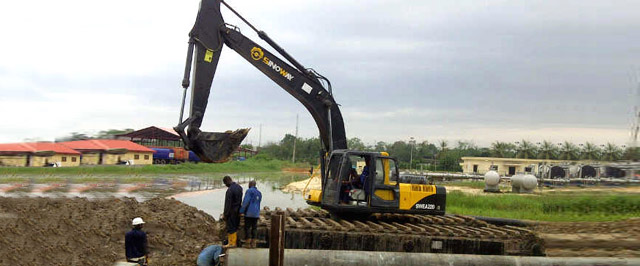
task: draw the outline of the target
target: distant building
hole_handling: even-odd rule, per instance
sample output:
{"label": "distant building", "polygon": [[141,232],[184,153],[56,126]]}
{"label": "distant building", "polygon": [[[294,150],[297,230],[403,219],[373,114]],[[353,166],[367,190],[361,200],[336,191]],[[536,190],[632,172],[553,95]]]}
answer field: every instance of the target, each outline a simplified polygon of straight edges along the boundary
{"label": "distant building", "polygon": [[[155,149],[170,149],[171,151],[165,154],[171,154],[172,158],[163,158],[164,152],[156,153],[156,163],[170,163],[190,161],[200,161],[200,159],[194,160],[190,158],[198,158],[195,154],[185,149],[184,145],[179,135],[174,129],[162,127],[152,126],[145,128],[128,133],[116,135],[116,138],[122,140],[128,140],[147,147]],[[257,154],[258,152],[254,150],[238,147],[233,156],[234,160],[239,160],[250,157]]]}
{"label": "distant building", "polygon": [[120,164],[132,161],[136,165],[145,165],[152,164],[154,151],[146,147],[127,140],[95,139],[87,140],[60,142],[59,144],[82,153],[82,164],[87,165],[95,165],[99,164],[106,165],[111,165]]}
{"label": "distant building", "polygon": [[124,134],[116,135],[116,139],[122,139],[129,140],[138,144],[149,147],[183,147],[180,137],[173,129],[153,126],[149,127]]}
{"label": "distant building", "polygon": [[69,166],[78,166],[80,163],[80,159],[81,153],[79,152],[57,143],[45,142],[37,142],[33,143],[18,143],[0,144],[0,166],[60,166],[64,167]]}
{"label": "distant building", "polygon": [[521,173],[529,171],[536,173],[538,170],[538,166],[542,164],[562,164],[575,163],[576,161],[557,160],[537,159],[502,158],[492,157],[461,157],[462,161],[461,166],[464,173],[471,173],[484,174],[489,170],[492,165],[497,168],[497,172],[502,176],[511,176],[517,173]]}

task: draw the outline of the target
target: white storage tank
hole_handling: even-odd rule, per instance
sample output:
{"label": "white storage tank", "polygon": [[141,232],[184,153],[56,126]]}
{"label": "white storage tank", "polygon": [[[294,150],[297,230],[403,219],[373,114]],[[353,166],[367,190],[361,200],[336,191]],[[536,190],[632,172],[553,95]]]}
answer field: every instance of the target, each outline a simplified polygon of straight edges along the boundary
{"label": "white storage tank", "polygon": [[500,177],[498,173],[495,171],[491,170],[486,173],[485,173],[484,177],[485,187],[484,192],[500,192],[499,187]]}
{"label": "white storage tank", "polygon": [[520,192],[523,193],[532,193],[535,188],[536,188],[538,184],[537,179],[534,175],[528,174],[525,175],[521,177]]}
{"label": "white storage tank", "polygon": [[511,175],[510,181],[511,179],[512,192],[519,193],[520,193],[520,191],[523,175],[518,173],[512,176]]}

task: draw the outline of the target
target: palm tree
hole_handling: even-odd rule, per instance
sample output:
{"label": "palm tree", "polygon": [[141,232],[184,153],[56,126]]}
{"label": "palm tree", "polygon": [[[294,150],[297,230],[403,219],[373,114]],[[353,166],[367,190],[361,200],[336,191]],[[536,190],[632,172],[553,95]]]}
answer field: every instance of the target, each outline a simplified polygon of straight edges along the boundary
{"label": "palm tree", "polygon": [[542,142],[542,143],[538,153],[538,158],[541,159],[548,159],[546,160],[552,159],[556,159],[557,157],[557,151],[558,153],[557,147],[551,142],[546,140]]}
{"label": "palm tree", "polygon": [[517,148],[516,158],[521,158],[525,159],[534,158],[537,151],[536,147],[530,142],[525,140],[521,140],[523,141],[517,144],[519,144]]}
{"label": "palm tree", "polygon": [[562,145],[560,149],[560,154],[559,159],[564,160],[577,160],[579,157],[579,153],[580,151],[578,147],[574,144],[567,141],[565,141]]}
{"label": "palm tree", "polygon": [[600,158],[600,148],[596,145],[590,142],[586,142],[583,147],[581,151],[581,157],[582,159],[591,160],[595,160],[599,158]]}
{"label": "palm tree", "polygon": [[504,142],[497,141],[491,144],[491,155],[494,157],[503,158],[508,157],[509,153],[510,146],[509,144]]}
{"label": "palm tree", "polygon": [[636,161],[640,160],[640,147],[627,147],[625,150],[624,154],[621,156],[626,160]]}
{"label": "palm tree", "polygon": [[621,157],[622,151],[618,146],[612,143],[608,143],[604,146],[602,154],[601,159],[607,161],[615,161],[619,159]]}
{"label": "palm tree", "polygon": [[440,140],[439,143],[440,150],[439,154],[444,154],[448,148],[447,145],[448,147],[448,142],[445,140]]}

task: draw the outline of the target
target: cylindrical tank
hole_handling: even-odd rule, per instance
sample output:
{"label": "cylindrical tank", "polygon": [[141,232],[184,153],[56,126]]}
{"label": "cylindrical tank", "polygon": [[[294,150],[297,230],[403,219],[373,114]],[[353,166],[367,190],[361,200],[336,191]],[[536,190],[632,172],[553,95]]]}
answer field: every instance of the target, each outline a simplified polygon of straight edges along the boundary
{"label": "cylindrical tank", "polygon": [[499,184],[500,180],[500,176],[496,171],[492,170],[491,170],[486,173],[485,173],[484,177],[485,187],[484,192],[499,193],[500,191]]}
{"label": "cylindrical tank", "polygon": [[537,187],[537,179],[534,175],[528,174],[521,177],[521,189],[523,189],[527,191],[531,191]]}
{"label": "cylindrical tank", "polygon": [[500,177],[498,173],[495,171],[492,170],[485,173],[484,177],[484,181],[486,185],[490,186],[494,186],[498,185],[500,181]]}
{"label": "cylindrical tank", "polygon": [[510,181],[511,179],[512,192],[518,193],[522,192],[519,190],[521,190],[522,178],[525,177],[521,174],[516,174],[512,176],[511,175]]}
{"label": "cylindrical tank", "polygon": [[522,178],[525,176],[521,174],[516,174],[511,177],[511,184],[512,186],[516,186],[520,187],[522,182]]}
{"label": "cylindrical tank", "polygon": [[552,166],[550,172],[551,170],[550,177],[552,179],[561,178],[565,178],[566,174],[566,172],[563,167],[559,166]]}
{"label": "cylindrical tank", "polygon": [[583,167],[582,165],[580,177],[583,178],[593,178],[597,176],[597,173],[596,169],[592,166],[588,165],[584,165]]}
{"label": "cylindrical tank", "polygon": [[200,160],[200,159],[193,151],[189,151],[189,156],[188,154],[189,161],[194,162],[199,162]]}
{"label": "cylindrical tank", "polygon": [[626,176],[626,172],[622,169],[617,167],[611,166],[607,166],[605,172],[607,177],[612,178],[622,178]]}
{"label": "cylindrical tank", "polygon": [[155,151],[153,155],[154,163],[165,163],[174,159],[174,155],[173,150],[166,148],[150,148]]}

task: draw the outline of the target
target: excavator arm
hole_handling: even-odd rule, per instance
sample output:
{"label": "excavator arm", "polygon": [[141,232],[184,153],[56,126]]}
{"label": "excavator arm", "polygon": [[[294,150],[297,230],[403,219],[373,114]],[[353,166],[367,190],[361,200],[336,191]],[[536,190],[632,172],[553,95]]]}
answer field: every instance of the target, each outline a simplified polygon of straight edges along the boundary
{"label": "excavator arm", "polygon": [[[248,133],[248,129],[242,129],[231,132],[203,132],[199,129],[206,109],[213,79],[223,47],[227,45],[304,105],[316,122],[324,149],[323,154],[338,149],[346,149],[347,145],[343,120],[339,108],[330,91],[330,84],[324,77],[311,70],[306,69],[264,33],[257,30],[223,1],[219,0],[202,0],[199,12],[194,26],[190,33],[189,47],[183,82],[185,93],[190,84],[189,79],[192,64],[194,83],[192,89],[190,111],[189,118],[184,121],[181,113],[180,124],[174,128],[180,135],[189,150],[193,150],[204,162],[217,162],[226,161]],[[265,41],[290,62],[293,66],[245,36],[235,27],[225,23],[220,12],[221,3],[225,5],[257,32],[259,37]],[[321,80],[327,81],[329,90],[325,89]],[[192,62],[195,54],[195,62]]]}

